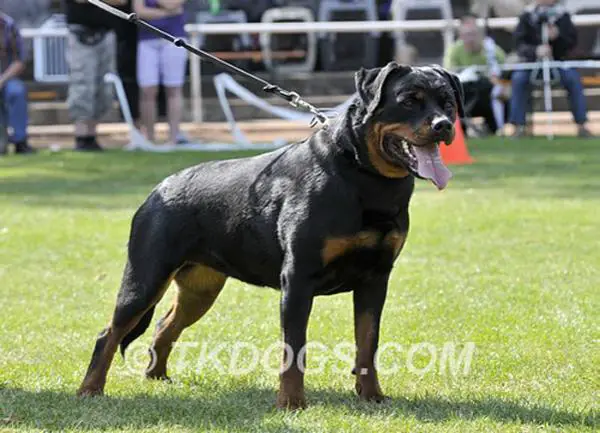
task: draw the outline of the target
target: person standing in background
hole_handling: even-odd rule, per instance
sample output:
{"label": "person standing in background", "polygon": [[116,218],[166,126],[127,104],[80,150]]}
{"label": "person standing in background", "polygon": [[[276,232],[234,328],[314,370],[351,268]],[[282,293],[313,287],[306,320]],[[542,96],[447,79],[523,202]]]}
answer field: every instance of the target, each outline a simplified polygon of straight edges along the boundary
{"label": "person standing in background", "polygon": [[[180,131],[180,125],[182,117],[183,103],[182,89],[184,84],[187,61],[187,52],[184,48],[176,46],[145,29],[138,29],[137,78],[141,93],[140,104],[141,122],[147,139],[154,142],[155,138],[154,127],[157,115],[157,99],[158,87],[161,83],[165,86],[167,95],[167,117],[169,125],[171,142],[182,144],[187,141]],[[186,37],[183,5],[186,0],[134,0],[134,12],[141,18],[160,29],[180,38]]]}
{"label": "person standing in background", "polygon": [[[140,128],[140,91],[137,79],[137,56],[138,34],[138,27],[134,24],[124,20],[120,20],[120,25],[116,28],[117,42],[117,70],[122,83],[135,126]],[[164,86],[159,86],[158,91],[158,116],[166,116],[166,98]],[[124,12],[129,13],[133,12],[133,0],[126,0],[126,6],[121,8]]]}
{"label": "person standing in background", "polygon": [[27,139],[28,114],[27,99],[27,90],[23,82],[18,78],[25,68],[25,52],[19,30],[13,19],[0,11],[0,101],[4,103],[0,108],[7,115],[8,126],[13,130],[10,140],[15,146],[16,153],[24,154],[36,152],[33,148],[29,146]]}
{"label": "person standing in background", "polygon": [[[109,111],[113,98],[112,89],[104,80],[105,73],[116,72],[116,41],[114,29],[118,24],[114,16],[98,8],[84,0],[66,0],[65,4],[68,29],[68,46],[69,84],[67,101],[70,115],[75,124],[75,151],[99,151],[103,150],[97,140],[97,122]],[[103,0],[113,6],[121,7],[126,4],[126,0]]]}
{"label": "person standing in background", "polygon": [[[117,45],[116,51],[117,55],[117,72],[122,82],[125,93],[133,119],[137,126],[139,122],[139,88],[136,75],[137,71],[137,55],[138,29],[136,25],[126,21],[122,20],[116,29]],[[126,4],[122,9],[124,12],[129,13],[133,12],[133,0],[126,0]]]}

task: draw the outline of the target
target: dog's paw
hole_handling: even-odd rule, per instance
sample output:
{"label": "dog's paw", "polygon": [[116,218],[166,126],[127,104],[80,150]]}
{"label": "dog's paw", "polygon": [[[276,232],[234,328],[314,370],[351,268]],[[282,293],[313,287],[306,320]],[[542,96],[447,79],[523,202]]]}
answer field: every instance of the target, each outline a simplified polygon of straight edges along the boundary
{"label": "dog's paw", "polygon": [[104,393],[102,388],[85,387],[81,387],[77,392],[76,395],[79,397],[91,397],[102,396]]}
{"label": "dog's paw", "polygon": [[371,402],[382,403],[390,398],[383,395],[378,386],[370,384],[364,385],[357,381],[355,388],[360,400]]}
{"label": "dog's paw", "polygon": [[290,395],[279,393],[276,402],[276,406],[278,409],[289,410],[293,411],[294,410],[305,409],[307,406],[306,400],[304,395]]}
{"label": "dog's paw", "polygon": [[157,372],[149,371],[145,373],[145,377],[150,380],[154,380],[163,381],[167,383],[172,383],[172,379],[165,373],[167,372]]}
{"label": "dog's paw", "polygon": [[370,402],[379,403],[383,403],[389,400],[389,397],[385,396],[384,395],[379,393],[374,393],[376,394],[359,394],[359,399],[363,401]]}

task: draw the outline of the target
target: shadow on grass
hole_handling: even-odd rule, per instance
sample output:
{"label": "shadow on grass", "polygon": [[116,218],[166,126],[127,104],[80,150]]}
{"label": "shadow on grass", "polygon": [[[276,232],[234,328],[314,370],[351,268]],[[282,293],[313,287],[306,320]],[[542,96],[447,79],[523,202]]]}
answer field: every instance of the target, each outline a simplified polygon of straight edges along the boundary
{"label": "shadow on grass", "polygon": [[[70,429],[83,430],[139,428],[158,426],[168,427],[241,429],[258,428],[263,432],[278,431],[302,432],[311,430],[273,419],[275,390],[250,386],[237,389],[219,389],[217,384],[215,389],[188,396],[174,395],[136,395],[129,397],[107,397],[79,399],[73,395],[62,392],[47,391],[35,392],[11,388],[0,389],[4,424],[13,428]],[[488,419],[500,422],[553,426],[571,426],[596,427],[598,423],[597,414],[577,414],[544,406],[539,406],[491,397],[482,400],[454,401],[433,396],[391,399],[382,404],[360,402],[354,394],[332,390],[309,390],[307,394],[309,405],[328,410],[344,408],[344,416],[353,411],[361,416],[386,417],[413,417],[424,423],[441,423],[456,419],[467,420]]]}

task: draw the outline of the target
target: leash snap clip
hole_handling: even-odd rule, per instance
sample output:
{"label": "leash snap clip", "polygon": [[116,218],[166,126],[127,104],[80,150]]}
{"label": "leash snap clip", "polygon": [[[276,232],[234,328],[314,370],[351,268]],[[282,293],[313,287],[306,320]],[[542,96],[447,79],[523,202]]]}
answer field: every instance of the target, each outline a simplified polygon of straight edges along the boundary
{"label": "leash snap clip", "polygon": [[290,102],[289,102],[293,107],[298,108],[301,106],[304,101],[301,100],[300,96],[297,92],[293,91],[291,92],[289,92]]}

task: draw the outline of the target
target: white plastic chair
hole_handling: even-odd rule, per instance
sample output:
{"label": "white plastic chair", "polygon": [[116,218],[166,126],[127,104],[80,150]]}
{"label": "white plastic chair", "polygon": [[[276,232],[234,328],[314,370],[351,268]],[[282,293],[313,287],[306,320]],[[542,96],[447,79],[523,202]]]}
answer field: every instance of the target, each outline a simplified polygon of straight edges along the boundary
{"label": "white plastic chair", "polygon": [[[378,20],[377,6],[375,0],[322,0],[319,6],[318,21],[324,22],[335,21],[335,14],[347,12],[362,13],[365,20],[374,21]],[[321,57],[324,68],[328,70],[334,69],[343,65],[344,59],[337,58],[334,47],[336,43],[337,35],[334,31],[333,33],[321,32],[320,36],[322,48],[321,53]],[[365,35],[365,58],[361,61],[362,65],[366,67],[374,67],[378,56],[378,45],[380,32],[372,31]]]}
{"label": "white plastic chair", "polygon": [[[306,34],[307,47],[304,61],[296,61],[292,63],[284,64],[280,63],[274,64],[272,57],[272,42],[274,35],[267,33],[260,33],[259,37],[262,55],[264,63],[267,69],[282,72],[310,72],[314,70],[317,56],[317,38],[315,33],[310,32]],[[314,16],[311,10],[305,7],[284,7],[267,9],[260,20],[264,23],[283,22],[314,22]]]}
{"label": "white plastic chair", "polygon": [[[67,38],[63,36],[52,36],[48,37],[35,37],[33,43],[34,77],[36,81],[51,83],[60,83],[67,82],[69,78],[69,69],[66,56],[67,50]],[[57,29],[66,27],[66,18],[64,14],[54,14],[41,25],[39,29]]]}
{"label": "white plastic chair", "polygon": [[[240,10],[224,10],[215,15],[214,15],[209,12],[199,12],[196,16],[196,20],[198,24],[217,23],[241,23],[243,24],[248,22],[247,16],[245,12]],[[250,46],[250,37],[248,33],[241,33],[239,36],[242,43],[245,47]],[[203,34],[199,34],[199,42],[200,46],[204,46],[206,36]]]}
{"label": "white plastic chair", "polygon": [[[448,23],[447,27],[441,31],[444,42],[444,54],[454,41],[454,30],[451,24],[453,19],[452,6],[450,0],[393,0],[391,10],[393,20],[398,21],[405,21],[409,11],[420,10],[418,11],[429,10],[439,10],[443,19]],[[396,48],[398,49],[406,44],[406,38],[404,30],[394,32],[396,44]]]}

